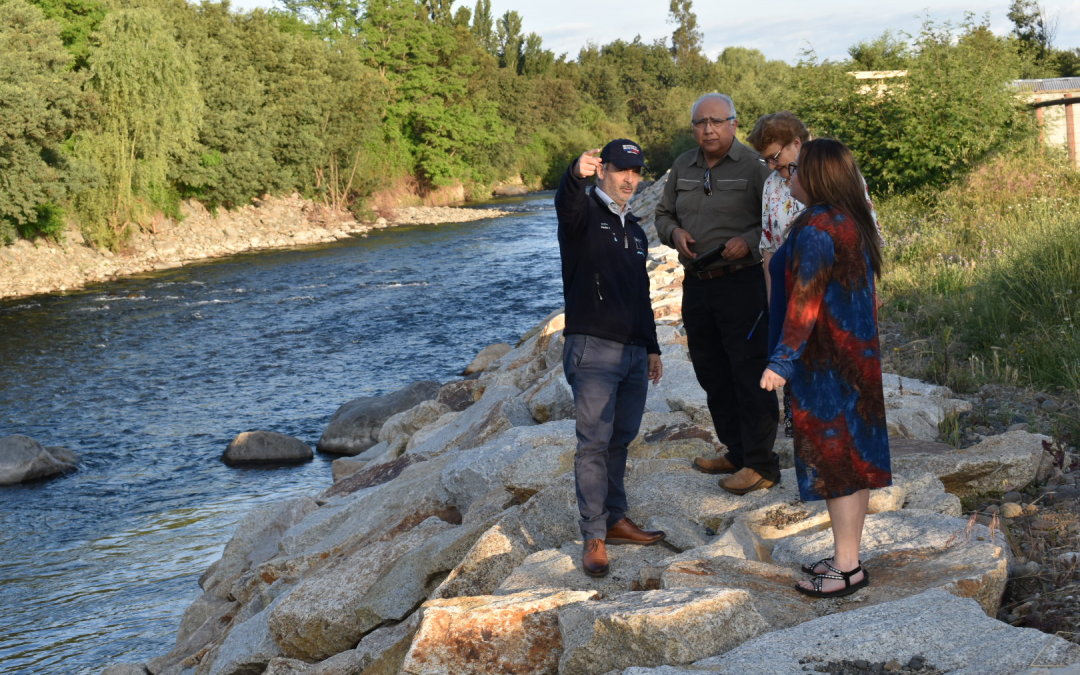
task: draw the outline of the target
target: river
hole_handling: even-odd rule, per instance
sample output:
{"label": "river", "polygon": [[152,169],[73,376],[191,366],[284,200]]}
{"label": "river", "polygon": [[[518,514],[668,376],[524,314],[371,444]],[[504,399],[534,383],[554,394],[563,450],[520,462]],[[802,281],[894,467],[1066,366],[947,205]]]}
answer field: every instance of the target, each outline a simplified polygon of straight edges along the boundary
{"label": "river", "polygon": [[78,472],[50,480],[0,488],[0,673],[96,674],[115,661],[141,662],[171,650],[183,611],[200,594],[197,579],[219,555],[239,519],[256,504],[315,492],[331,484],[329,455],[286,469],[229,469],[218,460],[230,440],[244,430],[270,430],[295,436],[314,446],[333,412],[348,399],[391,392],[419,379],[453,380],[481,348],[493,342],[511,342],[562,303],[552,195],[542,193],[497,203],[516,215],[461,224],[393,228],[323,246],[247,254],[100,284],[79,292],[0,301],[0,437],[17,433],[74,450],[83,459]]}

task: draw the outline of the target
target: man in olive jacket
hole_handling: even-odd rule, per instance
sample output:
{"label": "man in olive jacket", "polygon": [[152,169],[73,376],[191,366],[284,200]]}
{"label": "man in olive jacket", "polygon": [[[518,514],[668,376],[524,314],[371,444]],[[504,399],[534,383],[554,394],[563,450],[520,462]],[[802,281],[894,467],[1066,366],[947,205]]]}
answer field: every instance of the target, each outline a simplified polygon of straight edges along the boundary
{"label": "man in olive jacket", "polygon": [[[735,135],[737,125],[735,107],[729,96],[714,93],[702,96],[691,109],[691,124],[698,147],[678,157],[670,170],[662,199],[656,209],[656,225],[660,240],[676,249],[686,270],[683,285],[683,317],[689,352],[699,384],[704,389],[717,436],[729,451],[716,459],[696,458],[695,467],[708,473],[730,473],[719,485],[735,495],[772,487],[780,481],[779,461],[773,449],[780,414],[776,397],[758,385],[766,364],[769,319],[763,266],[758,247],[761,234],[762,192],[769,170],[759,159],[758,153],[739,142]],[[723,244],[723,254],[706,265],[694,265],[695,258]]]}
{"label": "man in olive jacket", "polygon": [[[661,531],[643,531],[627,517],[627,500],[624,483],[628,444],[637,436],[645,404],[648,381],[660,382],[662,367],[649,294],[649,280],[646,269],[647,239],[628,203],[636,191],[644,164],[641,148],[631,140],[618,139],[601,149],[586,151],[566,170],[555,197],[564,291],[566,321],[563,360],[565,376],[573,391],[576,411],[575,481],[581,531],[584,542],[583,569],[588,575],[603,576],[609,571],[606,544],[654,544],[665,536]],[[586,180],[595,175],[598,180],[590,195],[586,190]]]}

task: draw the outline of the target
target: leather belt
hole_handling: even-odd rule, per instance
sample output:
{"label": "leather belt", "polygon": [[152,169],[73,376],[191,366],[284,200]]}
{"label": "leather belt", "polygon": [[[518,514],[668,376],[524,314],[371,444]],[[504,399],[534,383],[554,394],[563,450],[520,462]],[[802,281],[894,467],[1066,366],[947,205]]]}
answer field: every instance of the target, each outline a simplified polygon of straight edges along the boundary
{"label": "leather belt", "polygon": [[752,263],[739,265],[729,265],[710,270],[700,271],[687,270],[687,273],[692,275],[701,280],[709,280],[727,275],[743,269],[763,264],[760,261]]}

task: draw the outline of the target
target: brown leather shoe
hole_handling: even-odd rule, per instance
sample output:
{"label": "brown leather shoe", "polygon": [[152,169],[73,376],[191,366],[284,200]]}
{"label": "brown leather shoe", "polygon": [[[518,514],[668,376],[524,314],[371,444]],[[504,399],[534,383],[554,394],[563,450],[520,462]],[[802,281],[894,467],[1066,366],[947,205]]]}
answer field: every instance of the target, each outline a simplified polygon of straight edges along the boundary
{"label": "brown leather shoe", "polygon": [[720,487],[734,494],[741,495],[757,490],[771,488],[780,481],[772,481],[762,478],[760,474],[747,466],[732,475],[719,481]]}
{"label": "brown leather shoe", "polygon": [[702,457],[696,457],[693,462],[694,467],[698,470],[710,474],[717,474],[734,473],[738,469],[728,460],[726,456],[721,456],[714,459],[709,459]]}
{"label": "brown leather shoe", "polygon": [[606,576],[609,570],[609,563],[604,540],[597,539],[589,539],[584,542],[583,563],[584,572],[589,576],[598,577]]}
{"label": "brown leather shoe", "polygon": [[642,545],[651,545],[665,538],[665,532],[659,530],[655,531],[643,530],[634,523],[629,517],[620,520],[611,528],[607,531],[605,542],[608,545],[633,544]]}

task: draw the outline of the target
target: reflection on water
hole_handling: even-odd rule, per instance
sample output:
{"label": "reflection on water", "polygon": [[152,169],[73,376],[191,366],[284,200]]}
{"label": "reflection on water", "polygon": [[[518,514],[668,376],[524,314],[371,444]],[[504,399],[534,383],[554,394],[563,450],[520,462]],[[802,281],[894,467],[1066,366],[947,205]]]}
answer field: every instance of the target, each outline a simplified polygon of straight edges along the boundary
{"label": "reflection on water", "polygon": [[171,649],[183,610],[200,594],[196,580],[222,549],[237,521],[256,504],[312,493],[330,484],[330,457],[319,456],[305,465],[270,469],[228,469],[218,460],[228,442],[242,430],[266,429],[296,436],[314,445],[334,410],[347,399],[390,392],[418,379],[452,380],[481,348],[495,341],[512,341],[562,302],[550,194],[511,202],[520,215],[476,223],[392,229],[328,246],[246,255],[118,281],[76,293],[0,302],[0,436],[19,433],[76,451],[83,459],[79,472],[44,482],[0,488],[0,672],[95,674],[114,661],[143,661]]}

